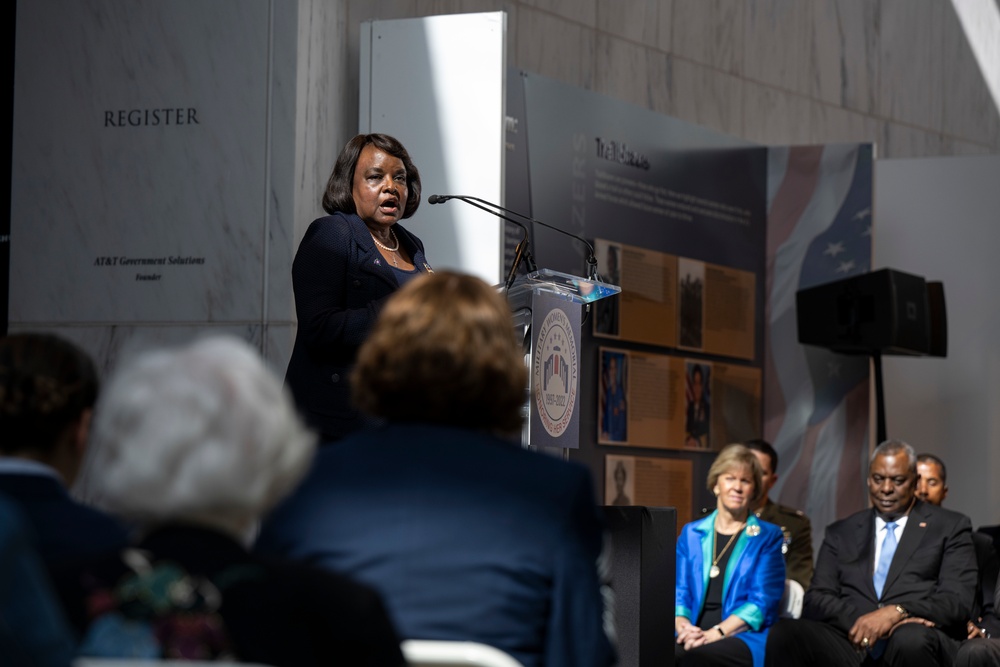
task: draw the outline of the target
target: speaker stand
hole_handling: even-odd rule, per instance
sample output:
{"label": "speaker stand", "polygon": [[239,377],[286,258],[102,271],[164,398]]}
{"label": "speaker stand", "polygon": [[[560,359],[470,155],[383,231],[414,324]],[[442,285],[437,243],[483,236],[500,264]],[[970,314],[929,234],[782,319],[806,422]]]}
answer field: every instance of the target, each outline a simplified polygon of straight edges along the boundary
{"label": "speaker stand", "polygon": [[876,444],[880,444],[887,439],[886,430],[884,391],[882,365],[882,356],[880,351],[874,350],[871,355],[874,367],[875,381],[876,402],[877,440]]}

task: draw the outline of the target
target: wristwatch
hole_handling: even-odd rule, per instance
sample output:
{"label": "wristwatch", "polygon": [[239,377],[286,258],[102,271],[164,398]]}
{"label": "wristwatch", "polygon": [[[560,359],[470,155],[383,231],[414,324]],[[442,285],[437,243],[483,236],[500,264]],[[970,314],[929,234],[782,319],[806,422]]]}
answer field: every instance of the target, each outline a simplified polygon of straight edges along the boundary
{"label": "wristwatch", "polygon": [[903,619],[907,618],[910,614],[908,612],[902,605],[898,604],[894,606],[896,610],[900,615],[900,618]]}

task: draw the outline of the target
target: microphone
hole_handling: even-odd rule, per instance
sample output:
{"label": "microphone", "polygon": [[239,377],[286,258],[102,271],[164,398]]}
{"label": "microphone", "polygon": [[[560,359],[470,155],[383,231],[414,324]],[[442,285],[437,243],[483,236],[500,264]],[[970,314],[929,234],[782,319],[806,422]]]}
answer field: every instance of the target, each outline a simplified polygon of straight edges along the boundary
{"label": "microphone", "polygon": [[486,210],[503,219],[517,224],[523,228],[527,235],[527,228],[522,224],[507,217],[478,205],[475,202],[485,205],[506,213],[517,216],[527,221],[556,231],[579,241],[585,245],[589,252],[586,262],[588,267],[587,272],[587,279],[599,282],[604,282],[598,272],[598,264],[594,247],[586,239],[557,227],[485,200],[473,196],[455,195],[431,195],[427,202],[431,204],[441,203],[450,199],[458,199],[483,210]]}
{"label": "microphone", "polygon": [[[520,221],[513,219],[481,205],[477,202],[496,208],[502,208],[484,200],[460,195],[443,195],[433,194],[428,199],[428,203],[433,205],[443,203],[451,199],[457,199],[497,217],[516,225],[522,229],[523,235],[515,249],[515,255],[505,283],[505,290],[509,290],[516,277],[516,272],[523,260],[529,272],[535,271],[537,267],[528,248],[528,228]],[[512,211],[506,211],[516,215],[520,215]]]}

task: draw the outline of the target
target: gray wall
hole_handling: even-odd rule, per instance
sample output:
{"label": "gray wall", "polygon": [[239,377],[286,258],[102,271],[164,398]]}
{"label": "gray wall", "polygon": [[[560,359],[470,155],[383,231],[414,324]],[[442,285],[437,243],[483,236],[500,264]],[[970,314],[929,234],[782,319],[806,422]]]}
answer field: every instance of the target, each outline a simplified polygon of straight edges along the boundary
{"label": "gray wall", "polygon": [[1000,273],[996,255],[1000,245],[1000,155],[957,158],[887,160],[876,163],[875,268],[893,268],[944,283],[949,335],[948,357],[942,359],[893,357],[884,359],[887,435],[906,440],[918,450],[937,454],[947,465],[949,492],[944,505],[969,515],[974,526],[1000,524],[1000,310],[997,295]]}

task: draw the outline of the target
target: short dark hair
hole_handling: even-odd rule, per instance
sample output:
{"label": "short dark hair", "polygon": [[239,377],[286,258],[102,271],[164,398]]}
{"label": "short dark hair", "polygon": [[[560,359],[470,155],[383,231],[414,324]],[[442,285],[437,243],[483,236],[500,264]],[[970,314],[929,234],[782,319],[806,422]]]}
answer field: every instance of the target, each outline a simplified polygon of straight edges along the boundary
{"label": "short dark hair", "polygon": [[402,218],[409,218],[415,213],[420,203],[421,185],[419,171],[412,161],[405,147],[395,138],[386,134],[373,133],[357,135],[346,144],[339,155],[326,187],[322,200],[322,207],[330,214],[337,212],[356,213],[356,207],[353,197],[353,180],[357,163],[364,147],[370,144],[402,161],[406,172],[408,194]]}
{"label": "short dark hair", "polygon": [[0,452],[7,454],[32,451],[46,454],[52,452],[65,429],[95,404],[99,386],[95,365],[89,355],[76,345],[56,335],[43,333],[19,333],[0,338],[0,434]]}
{"label": "short dark hair", "polygon": [[770,460],[771,473],[776,473],[778,468],[778,455],[776,451],[768,441],[758,438],[745,440],[743,443],[745,446],[754,451],[760,452],[768,456]]}
{"label": "short dark hair", "polygon": [[924,463],[930,463],[939,467],[942,484],[945,484],[947,480],[947,473],[946,466],[942,459],[932,454],[926,453],[922,453],[917,455],[917,464]]}

